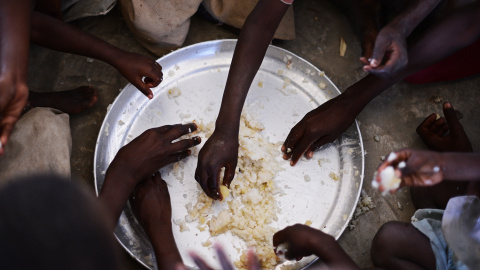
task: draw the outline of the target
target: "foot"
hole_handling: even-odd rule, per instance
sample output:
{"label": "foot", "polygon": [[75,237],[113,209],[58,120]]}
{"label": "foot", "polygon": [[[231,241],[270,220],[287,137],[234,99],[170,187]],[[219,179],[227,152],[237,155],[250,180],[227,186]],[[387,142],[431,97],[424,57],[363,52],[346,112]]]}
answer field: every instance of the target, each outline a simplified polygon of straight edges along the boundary
{"label": "foot", "polygon": [[445,117],[436,118],[436,114],[432,114],[419,125],[416,130],[422,140],[430,150],[442,152],[473,152],[472,147],[463,127],[459,121],[454,109],[449,102],[444,104],[443,110]]}
{"label": "foot", "polygon": [[96,89],[90,86],[82,86],[75,89],[66,91],[56,92],[42,93],[34,92],[30,91],[28,104],[25,111],[31,108],[38,107],[48,107],[60,110],[68,114],[78,114],[91,107],[97,102],[98,98],[98,94]]}

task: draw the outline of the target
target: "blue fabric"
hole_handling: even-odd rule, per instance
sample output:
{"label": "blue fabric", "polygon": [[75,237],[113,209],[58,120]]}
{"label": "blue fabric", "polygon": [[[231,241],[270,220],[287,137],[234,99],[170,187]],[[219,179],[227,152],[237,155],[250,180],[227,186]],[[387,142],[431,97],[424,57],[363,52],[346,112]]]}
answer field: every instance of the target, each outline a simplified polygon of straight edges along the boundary
{"label": "blue fabric", "polygon": [[455,254],[448,246],[442,231],[442,219],[444,210],[434,209],[418,209],[412,218],[412,225],[414,226],[430,239],[430,243],[436,259],[436,270],[468,270],[469,268],[456,258]]}

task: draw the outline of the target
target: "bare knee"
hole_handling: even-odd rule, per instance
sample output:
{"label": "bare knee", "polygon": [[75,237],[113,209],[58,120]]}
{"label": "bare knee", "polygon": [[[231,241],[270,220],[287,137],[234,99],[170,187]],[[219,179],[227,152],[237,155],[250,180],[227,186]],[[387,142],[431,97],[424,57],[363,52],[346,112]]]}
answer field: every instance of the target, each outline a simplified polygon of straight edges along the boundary
{"label": "bare knee", "polygon": [[406,240],[403,236],[403,232],[413,225],[412,224],[396,221],[391,221],[382,225],[376,234],[372,241],[371,252],[371,259],[375,266],[385,266],[391,264],[389,263],[392,259],[396,258],[399,252],[405,245]]}

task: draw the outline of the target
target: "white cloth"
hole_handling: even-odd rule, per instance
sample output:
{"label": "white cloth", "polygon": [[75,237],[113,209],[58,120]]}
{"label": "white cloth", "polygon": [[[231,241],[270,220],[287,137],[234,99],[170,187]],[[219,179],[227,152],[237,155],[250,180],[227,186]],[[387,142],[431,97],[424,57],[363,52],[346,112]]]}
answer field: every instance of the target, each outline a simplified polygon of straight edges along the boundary
{"label": "white cloth", "polygon": [[5,148],[5,152],[4,156],[0,157],[0,186],[9,181],[23,176],[27,176],[35,174],[49,174],[56,175],[71,179],[70,157],[71,153],[72,141],[69,123],[69,116],[59,110],[48,108],[33,108],[19,119],[13,130],[8,143]]}

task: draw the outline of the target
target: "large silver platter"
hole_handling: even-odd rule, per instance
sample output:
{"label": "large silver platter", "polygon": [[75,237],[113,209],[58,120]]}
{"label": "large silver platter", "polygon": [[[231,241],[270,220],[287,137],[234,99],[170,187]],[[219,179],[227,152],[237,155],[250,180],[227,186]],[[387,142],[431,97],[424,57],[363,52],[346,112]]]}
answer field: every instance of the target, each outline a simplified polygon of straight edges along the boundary
{"label": "large silver platter", "polygon": [[[126,86],[109,109],[100,131],[95,152],[94,169],[96,192],[100,190],[104,181],[105,171],[119,149],[147,129],[164,125],[203,120],[204,124],[216,120],[236,40],[216,40],[197,44],[174,51],[158,60],[163,67],[164,79],[160,86],[154,89],[154,100],[149,100],[132,85]],[[314,156],[310,161],[302,160],[293,168],[285,161],[284,170],[275,179],[276,185],[284,190],[285,195],[275,195],[278,205],[282,210],[273,226],[279,229],[309,220],[313,222],[311,226],[322,230],[338,239],[346,227],[355,209],[362,186],[364,170],[363,144],[357,123],[354,123],[339,139],[315,152]],[[254,80],[246,101],[245,112],[254,111],[258,121],[265,126],[263,133],[272,142],[283,141],[291,129],[306,113],[340,93],[336,86],[317,68],[303,59],[281,48],[270,46],[259,71]],[[154,255],[147,237],[135,219],[128,204],[115,230],[115,235],[123,247],[143,265],[150,269],[154,268]],[[187,213],[185,205],[196,200],[198,188],[193,176],[198,159],[192,155],[184,163],[184,179],[180,181],[170,173],[172,166],[162,169],[162,175],[168,184],[172,202],[173,219],[183,219]],[[174,235],[186,266],[194,266],[187,253],[194,249],[215,266],[216,262],[213,250],[200,245],[210,237],[208,230],[200,233],[195,223],[187,224],[189,231],[180,232],[179,226],[174,225]],[[224,234],[212,239],[223,244],[232,260],[237,260],[240,254],[235,247],[245,248],[245,243],[230,234]],[[176,98],[169,97],[168,90],[176,87],[182,93]],[[335,182],[329,175],[332,171],[341,177]],[[316,258],[305,258],[298,267],[309,263]],[[312,177],[310,182],[305,181],[305,175]],[[323,158],[322,166],[317,162]],[[323,83],[327,88],[321,89]]]}

